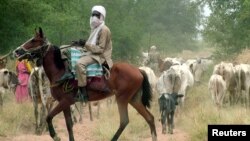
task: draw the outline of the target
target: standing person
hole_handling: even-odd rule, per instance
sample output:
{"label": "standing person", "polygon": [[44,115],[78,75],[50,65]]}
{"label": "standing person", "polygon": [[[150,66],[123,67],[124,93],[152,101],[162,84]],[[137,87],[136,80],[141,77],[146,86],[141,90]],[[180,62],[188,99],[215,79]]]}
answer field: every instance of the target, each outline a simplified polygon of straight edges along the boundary
{"label": "standing person", "polygon": [[149,57],[149,67],[153,69],[155,72],[156,73],[158,74],[159,72],[158,67],[158,63],[159,55],[160,55],[158,51],[156,46],[154,45],[152,46],[151,46],[149,50],[149,55],[148,53]]}
{"label": "standing person", "polygon": [[16,69],[18,77],[19,83],[16,88],[15,94],[17,103],[23,103],[25,101],[29,100],[28,83],[29,78],[30,74],[32,68],[29,62],[27,61],[29,60],[23,60],[21,61],[17,61],[16,65]]}
{"label": "standing person", "polygon": [[97,63],[101,64],[106,63],[110,70],[111,66],[112,68],[113,62],[111,58],[112,54],[112,49],[111,32],[109,28],[105,25],[106,11],[104,7],[99,5],[97,5],[92,7],[90,20],[90,24],[91,32],[89,37],[85,45],[86,50],[89,52],[89,55],[83,56],[77,61],[76,66],[76,74],[78,81],[78,85],[80,92],[83,96],[86,96],[86,88],[85,88],[87,84],[86,67],[91,64],[96,63]]}

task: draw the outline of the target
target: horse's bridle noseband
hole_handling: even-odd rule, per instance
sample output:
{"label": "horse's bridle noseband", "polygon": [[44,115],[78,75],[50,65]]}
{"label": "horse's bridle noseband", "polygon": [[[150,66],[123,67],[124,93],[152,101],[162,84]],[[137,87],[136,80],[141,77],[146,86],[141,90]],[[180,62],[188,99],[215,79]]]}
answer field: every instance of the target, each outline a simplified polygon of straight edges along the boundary
{"label": "horse's bridle noseband", "polygon": [[[25,54],[23,55],[28,55],[31,60],[32,58],[32,60],[36,58],[40,59],[44,57],[47,53],[51,45],[49,41],[45,39],[43,40],[43,44],[34,48],[30,49],[25,49],[24,47],[25,43],[19,47],[21,48],[21,49],[25,51]],[[31,39],[26,42],[26,43],[30,41]]]}

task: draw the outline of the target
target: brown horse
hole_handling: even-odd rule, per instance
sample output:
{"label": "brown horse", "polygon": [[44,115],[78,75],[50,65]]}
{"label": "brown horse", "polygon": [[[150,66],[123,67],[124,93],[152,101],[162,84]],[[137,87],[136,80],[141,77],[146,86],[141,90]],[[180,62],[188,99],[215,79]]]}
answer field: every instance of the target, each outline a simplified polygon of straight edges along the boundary
{"label": "brown horse", "polygon": [[[107,82],[108,87],[111,91],[107,93],[101,93],[100,91],[96,91],[87,89],[88,97],[88,101],[95,101],[100,100],[106,98],[115,94],[119,112],[120,118],[120,124],[119,128],[116,132],[111,141],[116,141],[119,137],[129,122],[128,111],[128,103],[132,105],[144,118],[147,122],[150,128],[153,141],[157,141],[157,137],[154,120],[154,116],[146,109],[150,107],[150,102],[152,98],[152,94],[149,82],[145,72],[141,71],[137,68],[129,64],[125,63],[115,63],[110,71],[110,76]],[[64,115],[69,136],[69,141],[74,141],[74,137],[72,127],[73,126],[72,121],[70,109],[70,105],[75,104],[75,97],[77,93],[77,87],[70,91],[65,93],[63,85],[57,85],[56,83],[59,78],[64,74],[65,68],[61,59],[60,53],[60,49],[53,45],[51,45],[45,37],[41,28],[39,28],[39,31],[36,31],[35,36],[23,44],[14,51],[15,55],[20,59],[28,58],[34,60],[35,58],[37,62],[42,62],[45,72],[49,79],[51,86],[51,92],[53,97],[58,101],[58,105],[56,105],[52,111],[48,114],[46,119],[48,126],[50,134],[54,141],[60,141],[60,139],[55,132],[52,120],[56,115],[63,111]]]}

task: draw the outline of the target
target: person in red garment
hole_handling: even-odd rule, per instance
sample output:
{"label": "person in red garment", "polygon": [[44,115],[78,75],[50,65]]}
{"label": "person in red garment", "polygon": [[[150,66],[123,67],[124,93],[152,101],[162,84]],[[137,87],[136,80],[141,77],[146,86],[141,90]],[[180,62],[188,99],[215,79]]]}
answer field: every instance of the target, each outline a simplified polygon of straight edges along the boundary
{"label": "person in red garment", "polygon": [[30,64],[27,60],[23,60],[21,61],[17,61],[16,66],[17,75],[18,77],[19,83],[16,88],[15,94],[16,98],[16,102],[18,103],[22,103],[30,99],[29,97],[28,86],[28,82],[30,74],[32,68]]}

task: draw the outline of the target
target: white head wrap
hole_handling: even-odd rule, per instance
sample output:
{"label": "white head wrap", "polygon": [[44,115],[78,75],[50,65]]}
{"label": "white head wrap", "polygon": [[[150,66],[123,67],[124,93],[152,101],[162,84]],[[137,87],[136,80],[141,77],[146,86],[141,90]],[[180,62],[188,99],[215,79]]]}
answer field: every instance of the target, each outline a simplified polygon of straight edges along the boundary
{"label": "white head wrap", "polygon": [[106,11],[104,7],[99,5],[95,6],[94,5],[91,11],[93,14],[93,11],[99,11],[97,12],[101,13],[101,15],[100,19],[95,18],[97,17],[92,17],[91,15],[90,20],[91,33],[87,41],[87,43],[91,44],[92,45],[96,45],[98,33],[99,33],[101,29],[105,24],[104,19],[106,15]]}
{"label": "white head wrap", "polygon": [[91,11],[91,12],[96,11],[100,12],[103,16],[105,19],[106,15],[106,11],[104,7],[100,5],[97,5],[93,7]]}

